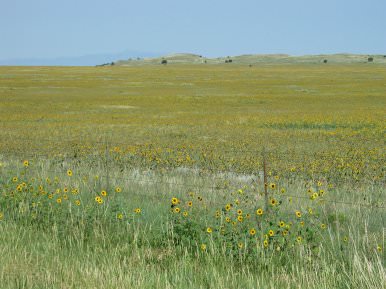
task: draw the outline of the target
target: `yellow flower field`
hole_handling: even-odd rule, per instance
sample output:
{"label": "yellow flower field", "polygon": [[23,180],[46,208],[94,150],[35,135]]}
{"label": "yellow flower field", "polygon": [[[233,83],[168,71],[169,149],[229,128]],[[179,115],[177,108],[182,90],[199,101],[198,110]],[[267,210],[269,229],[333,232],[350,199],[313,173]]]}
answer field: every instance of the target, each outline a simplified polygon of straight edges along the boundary
{"label": "yellow flower field", "polygon": [[363,64],[337,65],[290,64],[252,66],[194,65],[118,67],[0,67],[0,276],[1,288],[361,288],[384,288],[386,281],[385,231],[386,227],[385,162],[386,70],[384,65]]}

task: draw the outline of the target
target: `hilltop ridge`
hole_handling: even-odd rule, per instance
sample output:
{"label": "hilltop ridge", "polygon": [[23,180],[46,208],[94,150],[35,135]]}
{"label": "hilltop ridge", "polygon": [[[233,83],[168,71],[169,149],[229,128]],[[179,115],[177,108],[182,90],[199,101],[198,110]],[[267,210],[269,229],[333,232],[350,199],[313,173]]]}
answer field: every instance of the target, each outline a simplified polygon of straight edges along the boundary
{"label": "hilltop ridge", "polygon": [[110,64],[125,66],[151,65],[166,64],[238,64],[243,65],[266,64],[274,64],[317,63],[371,63],[386,64],[386,55],[348,54],[349,53],[327,54],[313,55],[293,56],[286,54],[250,54],[231,56],[211,58],[196,54],[190,53],[174,53],[159,57],[137,58],[131,58],[124,60],[119,60]]}

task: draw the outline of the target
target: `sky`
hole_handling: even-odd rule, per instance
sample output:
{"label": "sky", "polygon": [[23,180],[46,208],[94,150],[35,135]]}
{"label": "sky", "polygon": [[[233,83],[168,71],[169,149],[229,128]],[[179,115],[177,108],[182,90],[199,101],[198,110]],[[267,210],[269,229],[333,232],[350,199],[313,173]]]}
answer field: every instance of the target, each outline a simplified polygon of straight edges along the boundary
{"label": "sky", "polygon": [[190,52],[210,57],[245,54],[260,54],[283,53],[293,55],[343,53],[386,54],[386,0],[380,0],[221,0],[140,0],[136,1],[126,0],[0,0],[0,61],[19,61],[35,59],[53,59],[103,55],[112,57],[116,55],[137,56],[160,55],[181,52]]}

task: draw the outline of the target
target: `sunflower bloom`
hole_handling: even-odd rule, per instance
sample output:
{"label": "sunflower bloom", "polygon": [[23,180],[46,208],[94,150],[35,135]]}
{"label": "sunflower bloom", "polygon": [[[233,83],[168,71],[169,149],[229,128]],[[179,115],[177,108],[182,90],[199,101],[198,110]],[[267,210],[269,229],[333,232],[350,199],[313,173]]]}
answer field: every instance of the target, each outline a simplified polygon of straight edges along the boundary
{"label": "sunflower bloom", "polygon": [[174,196],[171,200],[171,202],[173,205],[177,205],[179,202],[180,201],[176,198]]}

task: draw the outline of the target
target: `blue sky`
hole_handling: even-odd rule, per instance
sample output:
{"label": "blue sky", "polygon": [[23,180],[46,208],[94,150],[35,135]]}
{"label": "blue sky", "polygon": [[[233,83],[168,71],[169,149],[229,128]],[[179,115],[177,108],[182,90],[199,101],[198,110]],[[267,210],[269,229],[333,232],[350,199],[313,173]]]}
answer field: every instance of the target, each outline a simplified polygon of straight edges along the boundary
{"label": "blue sky", "polygon": [[295,55],[345,52],[371,54],[386,54],[386,0],[380,0],[242,0],[235,1],[200,0],[190,1],[178,0],[141,0],[137,1],[123,0],[65,0],[0,0],[0,60],[20,58],[47,58],[70,57],[94,54],[118,53],[124,51],[133,54],[187,52],[191,52],[211,57],[255,53],[285,53]]}

